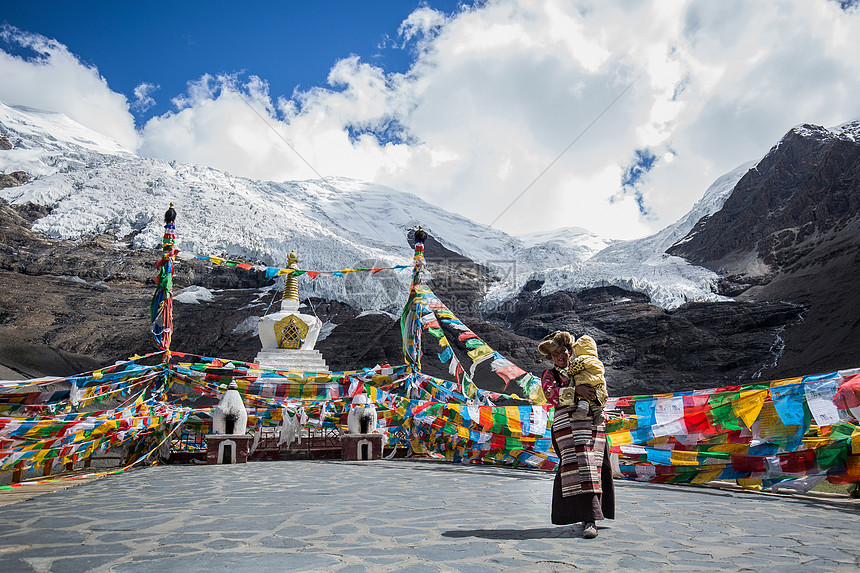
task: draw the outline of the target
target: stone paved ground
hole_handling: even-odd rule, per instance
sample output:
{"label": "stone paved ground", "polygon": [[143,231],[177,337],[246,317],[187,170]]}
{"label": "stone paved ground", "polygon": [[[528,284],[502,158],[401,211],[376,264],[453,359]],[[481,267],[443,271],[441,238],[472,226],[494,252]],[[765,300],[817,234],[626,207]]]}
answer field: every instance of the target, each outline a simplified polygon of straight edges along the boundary
{"label": "stone paved ground", "polygon": [[860,506],[832,499],[797,498],[688,487],[616,482],[618,520],[601,522],[598,539],[581,540],[581,527],[554,527],[548,522],[552,474],[507,468],[398,461],[365,462],[289,461],[227,466],[159,466],[116,475],[0,508],[0,571],[208,572],[213,571],[492,571],[527,567],[544,571],[590,570],[731,571],[857,571],[860,564]]}

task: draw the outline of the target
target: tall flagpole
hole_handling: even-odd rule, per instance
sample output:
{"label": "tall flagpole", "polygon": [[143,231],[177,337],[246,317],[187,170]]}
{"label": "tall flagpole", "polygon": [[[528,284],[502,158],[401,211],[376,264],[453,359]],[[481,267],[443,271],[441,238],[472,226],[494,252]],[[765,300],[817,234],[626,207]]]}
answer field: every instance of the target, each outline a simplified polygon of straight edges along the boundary
{"label": "tall flagpole", "polygon": [[401,331],[403,352],[405,361],[411,368],[416,373],[421,371],[421,335],[422,329],[419,313],[414,304],[417,294],[417,290],[423,283],[423,274],[425,266],[424,251],[424,243],[428,234],[419,226],[414,235],[415,248],[413,259],[413,273],[409,297],[401,315]]}
{"label": "tall flagpole", "polygon": [[170,362],[170,345],[173,331],[172,300],[173,275],[175,259],[178,251],[175,247],[175,223],[176,214],[172,201],[164,216],[165,223],[162,244],[162,259],[157,263],[158,275],[155,280],[157,287],[152,299],[150,308],[151,328],[155,345],[165,352],[163,356],[163,362]]}

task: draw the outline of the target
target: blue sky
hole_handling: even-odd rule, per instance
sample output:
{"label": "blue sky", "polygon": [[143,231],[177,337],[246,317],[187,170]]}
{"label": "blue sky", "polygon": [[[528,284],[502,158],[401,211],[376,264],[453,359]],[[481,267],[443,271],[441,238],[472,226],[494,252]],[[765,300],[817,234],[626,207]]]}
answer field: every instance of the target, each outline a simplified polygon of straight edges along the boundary
{"label": "blue sky", "polygon": [[[241,73],[265,78],[274,94],[291,94],[295,88],[324,85],[329,71],[337,60],[354,53],[391,73],[408,70],[415,53],[397,41],[397,31],[402,21],[419,6],[426,5],[447,13],[458,11],[459,0],[420,1],[390,0],[278,2],[257,0],[233,1],[220,0],[183,2],[156,0],[141,2],[106,0],[82,3],[65,0],[40,0],[32,2],[5,2],[0,20],[25,31],[34,32],[55,39],[66,46],[86,64],[97,67],[111,89],[124,94],[133,102],[136,87],[145,83],[159,86],[152,95],[157,103],[142,114],[133,109],[138,122],[170,110],[170,98],[184,91],[188,82],[207,74]],[[28,49],[6,45],[14,54],[29,55]]]}
{"label": "blue sky", "polygon": [[792,127],[805,122],[831,127],[860,117],[860,47],[860,5],[836,0],[783,0],[779,2],[676,0],[484,0],[474,2],[369,0],[302,2],[4,2],[0,17],[0,101],[60,112],[143,156],[209,166],[241,176],[275,181],[347,176],[415,194],[431,203],[514,234],[580,226],[608,238],[630,239],[654,233],[684,215],[720,175],[763,156]]}

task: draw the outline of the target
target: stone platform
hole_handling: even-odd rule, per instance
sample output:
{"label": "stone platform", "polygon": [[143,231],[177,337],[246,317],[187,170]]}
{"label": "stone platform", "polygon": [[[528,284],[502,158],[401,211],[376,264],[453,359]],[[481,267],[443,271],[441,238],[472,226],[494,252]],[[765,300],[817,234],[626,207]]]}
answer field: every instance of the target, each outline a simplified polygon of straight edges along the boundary
{"label": "stone platform", "polygon": [[313,372],[327,372],[329,369],[321,353],[317,350],[312,349],[308,350],[293,350],[267,349],[263,348],[258,354],[255,359],[255,363],[263,367],[278,370],[297,370]]}
{"label": "stone platform", "polygon": [[598,539],[581,539],[581,526],[555,527],[548,520],[553,474],[531,470],[410,461],[351,462],[310,460],[211,466],[160,466],[139,469],[5,506],[0,523],[0,571],[204,572],[241,570],[375,572],[468,572],[514,570],[565,571],[651,570],[656,571],[765,571],[772,572],[857,571],[860,566],[860,505],[843,497],[779,495],[684,486],[652,485],[626,481],[616,481],[617,520],[600,522]]}

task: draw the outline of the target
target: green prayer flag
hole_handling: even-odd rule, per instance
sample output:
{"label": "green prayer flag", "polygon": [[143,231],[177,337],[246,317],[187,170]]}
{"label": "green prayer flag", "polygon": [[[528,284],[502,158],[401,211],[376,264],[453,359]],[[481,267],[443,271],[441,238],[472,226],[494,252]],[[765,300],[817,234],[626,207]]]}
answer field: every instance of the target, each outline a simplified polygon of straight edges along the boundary
{"label": "green prayer flag", "polygon": [[709,398],[709,404],[711,408],[709,412],[714,424],[728,430],[741,430],[742,427],[733,408],[733,403],[740,399],[740,392],[731,392],[727,393],[714,393]]}

